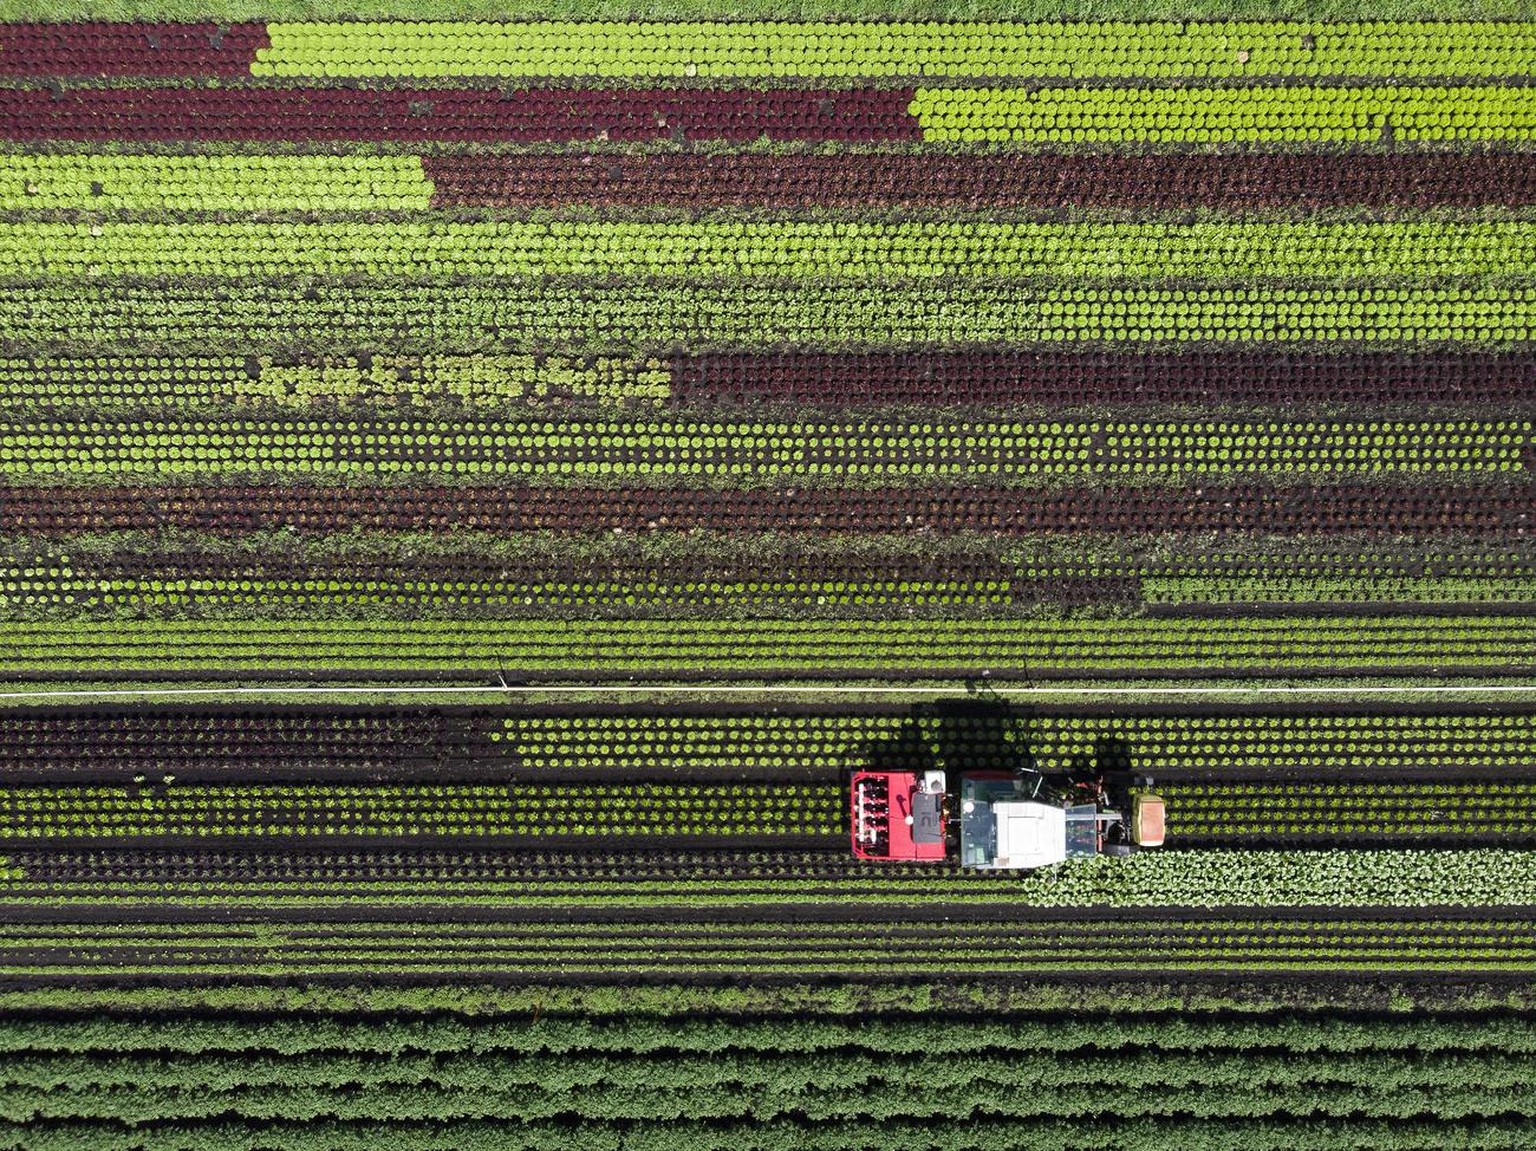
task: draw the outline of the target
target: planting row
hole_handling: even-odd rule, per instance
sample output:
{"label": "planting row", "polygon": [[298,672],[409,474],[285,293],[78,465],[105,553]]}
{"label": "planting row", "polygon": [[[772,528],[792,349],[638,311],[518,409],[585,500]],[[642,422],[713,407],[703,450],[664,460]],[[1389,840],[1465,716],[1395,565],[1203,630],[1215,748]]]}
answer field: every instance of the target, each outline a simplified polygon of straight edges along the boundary
{"label": "planting row", "polygon": [[421,160],[412,156],[331,155],[139,155],[42,153],[0,155],[0,208],[7,211],[77,209],[93,211],[308,211],[425,209],[430,205],[433,187],[423,173]]}
{"label": "planting row", "polygon": [[0,610],[12,618],[169,618],[224,613],[236,616],[342,618],[349,615],[456,618],[565,618],[575,611],[584,617],[861,616],[892,614],[1008,614],[1012,600],[1005,577],[988,580],[898,578],[869,568],[855,578],[836,578],[823,571],[758,572],[751,581],[712,579],[695,571],[653,571],[632,579],[591,576],[562,579],[542,572],[526,580],[514,573],[482,580],[464,579],[462,573],[425,571],[416,576],[381,569],[361,574],[320,570],[294,576],[263,576],[237,570],[203,574],[134,574],[105,579],[87,567],[9,567],[0,561]]}
{"label": "planting row", "polygon": [[520,400],[530,404],[659,405],[672,393],[672,370],[667,359],[602,356],[581,358],[526,354],[383,356],[369,354],[306,362],[274,363],[272,357],[206,356],[51,357],[0,358],[0,380],[11,416],[80,407],[97,418],[113,410],[132,411],[170,407],[179,412],[204,408],[245,407],[299,409],[317,406],[498,409]]}
{"label": "planting row", "polygon": [[[1536,198],[1536,159],[1524,152],[1479,152],[1470,154],[1408,153],[1042,154],[1027,165],[1001,155],[889,154],[827,155],[717,154],[604,155],[599,163],[585,156],[551,154],[507,156],[434,155],[421,160],[435,206],[568,208],[574,204],[639,206],[825,208],[868,210],[882,205],[1029,208],[1117,207],[1145,211],[1201,206],[1220,208],[1355,205],[1433,206],[1524,205]],[[148,192],[130,193],[113,181],[107,194],[123,197],[122,204],[152,206],[158,171],[147,164],[134,177],[148,182]],[[329,183],[312,194],[316,208],[331,204]],[[237,206],[214,193],[194,206]],[[72,190],[70,206],[92,206]],[[179,157],[155,157],[159,164],[186,163]],[[7,207],[26,207],[28,202],[0,198]]]}
{"label": "planting row", "polygon": [[[1083,1122],[1075,1110],[1070,1118],[992,1118],[951,1133],[932,1120],[844,1118],[811,1122],[759,1121],[581,1121],[414,1120],[416,1114],[435,1115],[435,1107],[419,1103],[386,1104],[381,1098],[379,1108],[397,1117],[388,1121],[308,1119],[295,1123],[253,1121],[137,1126],[127,1131],[117,1122],[0,1123],[0,1145],[16,1151],[71,1151],[82,1146],[107,1151],[239,1151],[255,1145],[279,1151],[365,1151],[382,1143],[412,1151],[488,1151],[513,1145],[533,1151],[563,1151],[575,1141],[590,1151],[827,1151],[894,1140],[915,1151],[1051,1151],[1082,1131]],[[1129,1151],[1182,1151],[1194,1147],[1219,1148],[1240,1143],[1248,1151],[1285,1151],[1300,1145],[1319,1151],[1357,1151],[1363,1138],[1399,1151],[1488,1151],[1493,1148],[1521,1149],[1536,1135],[1536,1121],[1520,1118],[1354,1118],[1346,1123],[1307,1114],[1264,1118],[1095,1118],[1094,1133]],[[1119,1106],[1119,1096],[1097,1095],[1095,1100]],[[1065,1107],[1078,1108],[1080,1095],[1064,1096]],[[1360,1099],[1357,1114],[1376,1113]]]}
{"label": "planting row", "polygon": [[1527,557],[1516,554],[1335,553],[1309,556],[1286,553],[1189,555],[1166,559],[1092,557],[1081,562],[1024,559],[1009,583],[1010,600],[1074,606],[1097,604],[1196,605],[1239,603],[1254,604],[1390,604],[1394,603],[1449,604],[1525,603],[1536,600],[1536,576]]}
{"label": "planting row", "polygon": [[[1129,1151],[1171,1151],[1241,1145],[1254,1151],[1356,1151],[1365,1146],[1411,1151],[1476,1151],[1519,1147],[1534,1125],[1506,1108],[1529,1090],[1520,1073],[1531,1049],[1530,1018],[1517,1013],[1300,1014],[1273,1009],[1247,1017],[1151,1009],[1073,1010],[1074,1027],[1027,1010],[958,1017],[943,1009],[945,988],[923,988],[940,1006],[903,1016],[835,1018],[777,1010],[767,1017],[703,1014],[658,1018],[637,1010],[602,1019],[520,1009],[515,1016],[278,1013],[252,1024],[250,1014],[138,1015],[75,1008],[96,998],[72,989],[68,1014],[12,1016],[0,1036],[7,1055],[0,1090],[6,1109],[0,1145],[36,1151],[280,1148],[356,1151],[379,1144],[435,1151],[590,1148],[594,1151],[826,1151],[891,1142],[923,1151],[1038,1151],[1072,1145],[1090,1111],[1096,1140]],[[670,1008],[711,999],[705,989],[670,987],[654,992]],[[649,992],[588,989],[583,1000],[641,997]],[[948,1124],[959,1105],[979,1121]],[[242,987],[228,994],[256,999],[261,992]]]}
{"label": "planting row", "polygon": [[847,771],[866,767],[900,769],[1034,768],[1053,773],[1093,767],[1150,773],[1160,780],[1378,778],[1471,780],[1524,778],[1536,756],[1536,717],[1522,714],[1350,715],[1157,714],[1102,717],[1015,711],[948,702],[910,708],[770,716],[755,711],[524,715],[491,710],[464,715],[424,711],[137,711],[20,713],[0,710],[0,775],[15,781],[145,780],[222,781],[245,779],[508,779],[528,782],[744,779],[838,781]]}
{"label": "planting row", "polygon": [[862,421],[839,423],[685,423],[666,421],[295,421],[91,422],[77,420],[0,426],[0,476],[16,480],[228,479],[243,476],[343,480],[389,475],[523,478],[529,482],[569,479],[612,481],[685,478],[740,481],[821,478],[834,482],[977,479],[1019,483],[1075,476],[1175,478],[1198,474],[1438,474],[1524,472],[1531,449],[1531,425],[1524,421],[1386,421],[1157,423],[1041,423]]}
{"label": "planting row", "polygon": [[0,609],[14,618],[196,618],[215,612],[262,617],[344,618],[349,614],[444,618],[542,618],[578,612],[584,616],[847,617],[900,613],[1013,615],[1082,607],[1186,609],[1238,603],[1267,607],[1328,604],[1470,607],[1536,603],[1536,572],[1529,557],[1511,554],[1410,557],[1351,552],[1312,562],[1289,554],[1191,555],[1156,560],[1094,557],[1076,561],[1026,556],[1015,565],[989,554],[923,560],[907,553],[869,561],[789,554],[771,543],[755,563],[684,553],[647,562],[598,551],[581,560],[511,559],[451,553],[427,560],[385,552],[314,561],[270,556],[185,553],[69,557],[66,553],[0,556]]}
{"label": "planting row", "polygon": [[264,77],[463,77],[675,79],[957,77],[1094,78],[1522,76],[1536,69],[1536,39],[1524,24],[1477,21],[1314,21],[945,23],[734,21],[609,21],[447,22],[366,21],[247,24],[0,24],[0,75],[36,77],[49,75],[192,76],[253,74]]}
{"label": "planting row", "polygon": [[[868,767],[898,769],[1032,768],[1054,773],[1094,766],[1103,770],[1130,770],[1165,778],[1389,775],[1395,777],[1526,776],[1536,755],[1536,717],[1521,715],[1160,715],[1093,717],[1014,712],[1004,708],[971,710],[938,704],[904,713],[769,717],[747,713],[728,716],[615,716],[509,717],[489,735],[513,770],[550,780],[572,773],[646,778],[659,770],[727,777],[735,770],[772,773],[779,778],[838,778],[847,770]],[[7,761],[21,767],[28,760],[24,753]]]}
{"label": "planting row", "polygon": [[[150,784],[125,786],[14,785],[0,791],[0,839],[25,843],[61,840],[101,842],[143,838],[488,838],[516,840],[556,837],[749,839],[784,836],[834,839],[843,829],[841,792],[835,784],[457,784],[352,786],[341,784]],[[1277,784],[1176,783],[1162,788],[1169,805],[1169,835],[1182,843],[1276,843],[1299,838],[1348,841],[1365,837],[1531,838],[1528,812],[1536,786],[1529,783],[1289,783]]]}
{"label": "planting row", "polygon": [[[212,140],[466,142],[577,140],[590,142],[686,139],[719,139],[746,143],[759,139],[866,142],[922,139],[922,126],[908,111],[911,89],[576,89],[570,88],[476,89],[173,87],[132,89],[70,87],[56,93],[45,89],[0,89],[0,139],[23,141],[157,141],[182,143]],[[1484,134],[1488,139],[1508,137],[1507,114]]]}
{"label": "planting row", "polygon": [[1199,206],[1218,208],[1359,205],[1423,207],[1525,205],[1536,199],[1536,159],[1523,152],[1483,152],[1471,154],[1053,154],[1027,165],[996,155],[877,154],[835,155],[737,153],[586,156],[567,154],[389,156],[294,154],[264,155],[0,154],[0,209],[10,211],[75,209],[91,211],[376,211],[455,207],[570,207],[574,205],[871,209],[878,206],[1031,208],[1116,207],[1142,211]]}
{"label": "planting row", "polygon": [[[907,223],[713,220],[706,222],[542,221],[468,222],[436,219],[400,222],[0,222],[0,276],[71,278],[174,276],[237,278],[309,275],[386,277],[643,276],[648,277],[818,279],[1054,279],[1090,286],[1096,282],[1285,279],[1352,280],[1436,276],[1530,276],[1536,273],[1536,224],[1523,221],[1345,222],[1073,223],[966,221]],[[1073,297],[1092,304],[1113,298],[1100,290]]]}
{"label": "planting row", "polygon": [[1256,618],[815,621],[574,620],[570,621],[112,621],[0,624],[8,673],[30,676],[194,675],[220,678],[254,674],[328,676],[383,672],[398,676],[433,674],[483,680],[504,673],[527,677],[594,680],[636,676],[750,678],[788,676],[854,678],[899,676],[1076,678],[1106,674],[1150,676],[1273,675],[1519,675],[1535,670],[1536,616],[1429,617],[1404,615],[1303,620]]}
{"label": "planting row", "polygon": [[1522,346],[1536,339],[1536,288],[1521,281],[1435,287],[1121,286],[1022,285],[1015,281],[922,279],[875,283],[833,279],[777,281],[739,277],[702,283],[678,278],[619,280],[548,278],[499,281],[264,281],[129,280],[109,283],[44,279],[14,283],[0,298],[0,354],[17,355],[58,347],[59,332],[69,332],[75,354],[254,354],[282,351],[313,356],[379,346],[402,355],[439,355],[495,347],[514,352],[613,355],[620,349],[718,351],[802,349],[891,349],[1103,343],[1122,345],[1351,343],[1374,345],[1436,344]]}
{"label": "planting row", "polygon": [[1268,844],[1297,838],[1339,843],[1366,836],[1395,840],[1418,836],[1451,839],[1492,836],[1536,840],[1530,813],[1536,794],[1536,781],[1463,783],[1386,783],[1286,781],[1283,785],[1208,782],[1159,785],[1168,804],[1168,836],[1181,842],[1231,846],[1245,843]]}
{"label": "planting row", "polygon": [[1432,851],[1408,849],[1395,834],[1389,850],[1188,850],[1141,853],[1126,860],[1083,860],[1045,872],[1010,874],[864,863],[836,847],[816,853],[678,851],[593,855],[413,848],[409,853],[369,850],[366,836],[351,848],[324,852],[251,850],[142,851],[111,842],[89,851],[45,851],[11,846],[0,876],[0,897],[9,908],[110,906],[113,901],[170,908],[224,906],[292,914],[333,906],[414,906],[622,909],[725,907],[817,908],[831,906],[962,904],[974,908],[1341,908],[1522,907],[1536,901],[1536,853],[1503,849]]}
{"label": "planting row", "polygon": [[13,89],[0,91],[0,138],[21,141],[129,141],[286,140],[514,142],[712,139],[747,142],[759,139],[860,142],[919,141],[1036,145],[1091,144],[1368,144],[1394,140],[1433,143],[1522,143],[1536,135],[1536,94],[1527,86],[1484,85],[1159,87],[762,89],[440,88],[123,88]]}
{"label": "planting row", "polygon": [[226,24],[77,22],[0,24],[0,77],[82,76],[128,76],[147,77],[248,75],[258,47],[271,44],[265,26],[257,23]]}
{"label": "planting row", "polygon": [[340,785],[334,784],[151,784],[130,786],[12,786],[0,789],[0,839],[23,842],[67,839],[97,842],[138,838],[470,837],[514,840],[551,837],[598,838],[712,837],[733,840],[765,837],[834,838],[844,829],[843,797],[836,788],[806,784],[497,784]]}
{"label": "planting row", "polygon": [[414,771],[437,778],[463,778],[465,766],[477,760],[495,766],[486,756],[487,721],[460,720],[435,712],[267,713],[169,714],[136,710],[105,715],[60,711],[42,717],[0,713],[0,774],[13,782],[91,779],[126,780],[131,778],[201,780],[240,778],[369,779],[401,778]]}
{"label": "planting row", "polygon": [[[1041,351],[1008,349],[859,354],[802,352],[720,353],[669,358],[670,393],[678,402],[773,401],[850,406],[875,403],[906,403],[947,406],[974,404],[1046,404],[1083,405],[1295,403],[1304,404],[1437,402],[1456,403],[1525,403],[1536,391],[1536,358],[1523,353],[1490,354],[1471,351],[1416,353],[1279,350],[1150,351],[1138,353],[1091,352],[1067,347]],[[48,366],[29,369],[49,381],[68,368]],[[27,374],[17,361],[16,375]]]}
{"label": "planting row", "polygon": [[[1161,1052],[1027,1060],[1028,1070],[1010,1066],[1002,1053],[849,1058],[829,1067],[827,1057],[728,1054],[680,1056],[675,1059],[539,1055],[521,1058],[465,1052],[381,1064],[332,1052],[319,1058],[263,1060],[250,1068],[234,1057],[160,1061],[151,1056],[106,1060],[30,1057],[0,1087],[9,1116],[52,1123],[150,1125],[151,1131],[187,1124],[237,1123],[236,1131],[274,1122],[290,1132],[311,1120],[323,1131],[417,1115],[434,1121],[494,1120],[514,1145],[543,1148],[557,1123],[573,1115],[654,1127],[639,1148],[661,1148],[659,1125],[682,1118],[680,1136],[726,1122],[765,1123],[781,1138],[807,1125],[888,1122],[936,1124],[959,1108],[985,1118],[980,1125],[1033,1126],[1021,1147],[1042,1147],[1041,1135],[1065,1135],[1083,1110],[1114,1107],[1112,1125],[1134,1119],[1221,1121],[1303,1115],[1400,1120],[1428,1112],[1438,1122],[1495,1118],[1536,1101],[1536,1092],[1519,1074],[1520,1060],[1502,1055],[1444,1056],[1415,1063],[1401,1055],[1326,1059],[1265,1052],[1244,1071],[1242,1056],[1180,1058]],[[525,1123],[550,1124],[534,1144],[518,1131]],[[759,1128],[738,1146],[761,1147],[765,1132]],[[578,1126],[570,1134],[590,1146]],[[258,1134],[254,1145],[274,1146]]]}
{"label": "planting row", "polygon": [[258,48],[251,72],[264,77],[606,77],[628,79],[970,77],[1131,78],[1309,76],[1519,76],[1536,70],[1536,35],[1522,23],[1455,22],[1313,23],[1282,22],[1160,23],[1089,22],[995,23],[667,22],[415,23],[382,21],[335,23],[273,23],[266,26],[271,43]]}
{"label": "planting row", "polygon": [[1137,605],[1198,610],[1204,605],[1240,603],[1267,606],[1335,604],[1434,604],[1457,605],[1528,603],[1536,596],[1536,586],[1528,557],[1515,552],[1395,553],[1347,551],[1302,556],[1288,552],[1190,554],[1156,558],[1096,555],[1079,561],[1021,555],[1008,580],[1010,602],[1062,606]]}
{"label": "planting row", "polygon": [[1145,486],[1030,489],[982,487],[756,490],[401,486],[324,488],[310,486],[36,487],[0,487],[0,530],[40,535],[71,535],[93,531],[174,528],[233,533],[289,528],[309,534],[360,530],[559,531],[653,532],[704,529],[737,532],[795,532],[823,536],[834,532],[983,531],[1008,534],[1225,530],[1273,533],[1480,534],[1500,539],[1524,527],[1536,511],[1536,488],[1482,484],[1419,486],[1294,483],[1283,486],[1201,485],[1197,490]]}
{"label": "planting row", "polygon": [[1511,86],[1423,86],[1333,87],[1206,87],[918,88],[907,107],[926,142],[1030,145],[1323,144],[1368,144],[1386,142],[1517,142],[1536,136],[1536,92]]}
{"label": "planting row", "polygon": [[[650,1011],[628,1011],[625,996],[594,1016],[551,1010],[534,1020],[509,1014],[276,1013],[252,1029],[248,1016],[223,1012],[169,1015],[92,1012],[89,1007],[38,1015],[11,1013],[0,1026],[0,1049],[7,1057],[80,1056],[103,1061],[152,1051],[178,1060],[197,1055],[240,1056],[249,1067],[258,1053],[284,1060],[353,1052],[377,1071],[424,1056],[454,1057],[466,1051],[501,1059],[543,1054],[600,1058],[779,1053],[861,1058],[1004,1053],[1013,1065],[1035,1063],[1041,1058],[1117,1051],[1220,1059],[1274,1049],[1324,1057],[1397,1053],[1407,1057],[1486,1054],[1528,1058],[1536,1052],[1536,1021],[1521,1010],[1474,1013],[1432,1010],[1293,1011],[1288,998],[1256,996],[1254,1005],[1223,996],[1214,997],[1237,1011],[1183,1011],[1167,992],[1152,1005],[1136,997],[1144,985],[1130,984],[1126,993],[1083,1013],[1113,1021],[1107,1027],[1063,1027],[1057,1013],[1041,1006],[1043,986],[1023,987],[1012,1009],[962,1018],[930,1008],[895,1014],[862,1012],[857,1001],[840,1017],[812,1011],[716,1012],[690,1010],[700,993],[658,988],[667,1005]],[[593,1000],[611,1005],[615,998],[604,995]],[[919,988],[942,997],[943,988]]]}
{"label": "planting row", "polygon": [[226,916],[216,923],[8,922],[0,931],[0,980],[135,979],[172,976],[253,980],[344,976],[422,981],[483,978],[621,981],[644,975],[697,980],[780,974],[935,978],[1048,971],[1364,972],[1528,973],[1536,969],[1536,923],[1515,913],[1494,919],[1397,916],[1354,921],[1270,916],[1139,919],[1123,910],[1059,919],[979,921],[947,908],[941,917],[904,907],[899,923],[859,917],[784,923],[729,914],[724,920],[678,913],[647,923],[591,921],[571,914],[553,922],[506,917],[469,922],[375,919],[277,924]]}
{"label": "planting row", "polygon": [[12,418],[85,408],[93,416],[170,408],[180,413],[233,407],[299,410],[310,407],[492,409],[515,403],[620,406],[787,403],[859,408],[886,402],[948,407],[975,405],[1374,404],[1407,402],[1524,403],[1536,390],[1536,358],[1526,353],[1199,351],[1131,354],[1069,350],[1046,353],[1011,350],[852,354],[799,352],[730,353],[641,357],[489,353],[415,356],[362,354],[276,363],[272,356],[30,356],[0,358],[0,380]]}
{"label": "planting row", "polygon": [[[698,1118],[772,1117],[780,1106],[808,1118],[831,1118],[852,1109],[847,1094],[867,1085],[873,1104],[909,1090],[911,1113],[936,1118],[947,1113],[934,1105],[945,1090],[964,1096],[984,1085],[1015,1088],[1030,1101],[994,1099],[986,1112],[1055,1115],[1082,1080],[1116,1067],[1115,1087],[1132,1103],[1118,1114],[1176,1114],[1190,1105],[1194,1087],[1233,1094],[1193,1105],[1197,1115],[1246,1113],[1263,1107],[1249,1094],[1271,1088],[1274,1113],[1288,1110],[1310,1094],[1367,1093],[1373,1087],[1414,1098],[1440,1091],[1454,1099],[1475,1083],[1487,1087],[1489,1104],[1502,1091],[1521,1097],[1530,1087],[1519,1074],[1521,1059],[1504,1052],[1446,1052],[1415,1063],[1400,1052],[1297,1058],[1293,1052],[1260,1051],[1247,1070],[1232,1052],[1114,1051],[1110,1054],[1074,1053],[1057,1062],[1035,1058],[1013,1062],[1001,1051],[917,1054],[903,1058],[857,1050],[833,1068],[822,1055],[737,1051],[676,1056],[588,1053],[575,1067],[569,1053],[445,1052],[375,1061],[334,1052],[255,1060],[219,1053],[198,1061],[129,1055],[88,1057],[34,1053],[6,1069],[0,1093],[14,1109],[35,1108],[40,1117],[138,1121],[145,1100],[164,1101],[170,1110],[156,1119],[207,1119],[222,1111],[252,1119],[297,1118],[298,1087],[314,1093],[299,1111],[353,1119],[374,1116],[374,1093],[416,1089],[449,1117],[455,1111],[506,1118],[548,1118],[544,1110],[568,1093],[563,1110],[609,1114],[613,1118],[663,1118],[655,1109],[679,1089],[709,1092],[714,1101],[701,1108]],[[485,1092],[483,1108],[471,1101],[476,1092]],[[515,1113],[497,1116],[498,1101]],[[1167,1092],[1184,1098],[1170,1106]]]}

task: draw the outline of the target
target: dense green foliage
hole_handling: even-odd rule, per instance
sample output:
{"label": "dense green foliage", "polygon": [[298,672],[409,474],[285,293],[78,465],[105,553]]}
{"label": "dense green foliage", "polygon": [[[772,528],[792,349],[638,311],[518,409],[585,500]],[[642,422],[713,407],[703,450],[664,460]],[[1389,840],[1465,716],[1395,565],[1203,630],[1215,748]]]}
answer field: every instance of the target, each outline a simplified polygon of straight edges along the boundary
{"label": "dense green foliage", "polygon": [[[1281,1140],[1327,1148],[1513,1147],[1529,1127],[1515,1112],[1526,1091],[1522,1069],[1536,1042],[1527,1016],[1385,1018],[1320,1016],[1206,1017],[1137,1013],[1128,1001],[1120,1013],[1037,1019],[883,1018],[660,1019],[641,1015],[604,1022],[555,1016],[480,1021],[319,1018],[273,1022],[256,1031],[240,1020],[9,1020],[0,1026],[0,1101],[13,1145],[52,1147],[88,1137],[110,1147],[234,1146],[241,1134],[272,1147],[360,1147],[390,1124],[388,1140],[404,1147],[554,1145],[557,1131],[578,1116],[583,1147],[845,1147],[879,1128],[921,1147],[1061,1147],[1089,1114],[1099,1144],[1131,1149],[1216,1147],[1239,1136],[1246,1146],[1281,1147]],[[969,1119],[957,1137],[956,1115]]]}

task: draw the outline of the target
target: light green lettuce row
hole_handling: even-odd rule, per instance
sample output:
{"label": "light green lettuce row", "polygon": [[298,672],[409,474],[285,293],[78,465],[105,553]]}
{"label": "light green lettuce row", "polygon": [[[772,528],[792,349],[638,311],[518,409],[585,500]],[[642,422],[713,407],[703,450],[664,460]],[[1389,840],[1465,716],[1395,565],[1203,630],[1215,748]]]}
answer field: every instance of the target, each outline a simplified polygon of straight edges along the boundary
{"label": "light green lettuce row", "polygon": [[893,669],[935,677],[1092,678],[1108,672],[1186,678],[1245,672],[1287,677],[1319,674],[1424,675],[1528,675],[1536,666],[1536,618],[1522,616],[1392,617],[1003,620],[785,621],[781,620],[355,621],[96,621],[0,623],[0,646],[10,672],[101,679],[121,674],[265,675],[276,678],[313,673],[339,677],[378,670],[402,677],[440,672],[491,682],[498,672],[584,681],[644,674],[703,678],[799,675],[887,678]]}
{"label": "light green lettuce row", "polygon": [[268,23],[271,46],[259,50],[251,72],[265,77],[453,77],[458,76],[636,78],[1129,77],[1174,78],[1301,76],[1394,77],[1421,76],[1519,76],[1536,72],[1536,27],[1526,23],[1460,22],[1247,22],[851,23],[771,21],[646,23],[557,21],[516,23],[375,21]]}
{"label": "light green lettuce row", "polygon": [[944,422],[779,423],[562,420],[352,422],[208,420],[189,423],[76,421],[0,427],[0,475],[29,482],[63,475],[84,480],[215,478],[229,474],[343,481],[394,475],[551,481],[808,479],[841,483],[890,480],[981,479],[1005,483],[1071,476],[1180,479],[1192,475],[1343,475],[1500,473],[1522,471],[1532,425],[1520,421],[1151,424]]}
{"label": "light green lettuce row", "polygon": [[1526,221],[1382,222],[1059,223],[964,221],[883,224],[835,222],[461,222],[437,220],[408,222],[257,223],[28,222],[0,224],[0,275],[78,277],[133,275],[249,276],[254,275],[488,276],[629,275],[684,277],[953,278],[957,277],[1115,279],[1302,277],[1349,278],[1392,276],[1536,274],[1536,223]]}
{"label": "light green lettuce row", "polygon": [[783,348],[1026,345],[1084,341],[1133,346],[1182,343],[1307,344],[1344,340],[1362,344],[1520,346],[1536,337],[1536,287],[1523,280],[1512,285],[1279,287],[1274,285],[1179,287],[1024,286],[1014,281],[930,280],[870,284],[853,281],[632,281],[602,282],[525,278],[498,282],[313,282],[302,291],[289,281],[195,283],[175,280],[107,282],[48,280],[13,284],[0,294],[0,326],[13,352],[50,347],[67,331],[78,354],[115,352],[347,354],[360,347],[387,347],[403,355],[467,352],[490,346],[528,352],[612,354],[620,350],[750,350]]}
{"label": "light green lettuce row", "polygon": [[920,122],[925,140],[940,142],[1147,144],[1198,143],[1368,143],[1385,140],[1440,142],[1457,141],[1517,142],[1536,138],[1536,86],[1473,86],[1333,87],[1281,86],[1273,87],[1081,88],[921,88],[908,108]]}
{"label": "light green lettuce row", "polygon": [[1501,850],[1465,851],[1358,851],[1292,852],[1252,851],[1141,852],[1128,859],[1097,858],[1019,878],[1010,884],[1010,898],[1020,906],[1083,907],[1340,907],[1515,906],[1536,894],[1536,852]]}
{"label": "light green lettuce row", "polygon": [[353,210],[426,209],[434,188],[424,175],[420,159],[414,156],[316,155],[245,156],[239,155],[180,155],[0,154],[0,210],[46,209],[220,211]]}
{"label": "light green lettuce row", "polygon": [[656,358],[536,356],[529,354],[488,354],[464,356],[374,357],[365,366],[352,356],[316,364],[275,365],[269,357],[216,356],[58,357],[0,358],[0,390],[11,418],[31,412],[55,413],[62,407],[86,408],[97,414],[170,405],[180,410],[257,406],[302,409],[323,403],[342,405],[375,403],[395,406],[455,403],[467,408],[494,409],[515,401],[589,401],[604,404],[658,405],[671,395],[671,372],[666,361]]}
{"label": "light green lettuce row", "polygon": [[1145,715],[1073,716],[1042,712],[957,717],[940,705],[903,715],[671,717],[639,716],[511,716],[489,738],[531,773],[605,772],[619,779],[642,777],[649,765],[662,759],[688,772],[721,772],[745,766],[770,767],[786,775],[833,777],[870,761],[872,747],[893,766],[922,762],[957,772],[981,760],[1002,766],[1028,762],[1044,772],[1068,772],[1082,763],[1125,756],[1137,771],[1160,777],[1169,772],[1262,773],[1282,761],[1298,775],[1346,780],[1373,773],[1426,772],[1452,779],[1471,770],[1497,779],[1517,776],[1536,756],[1536,716],[1463,713],[1444,715]]}

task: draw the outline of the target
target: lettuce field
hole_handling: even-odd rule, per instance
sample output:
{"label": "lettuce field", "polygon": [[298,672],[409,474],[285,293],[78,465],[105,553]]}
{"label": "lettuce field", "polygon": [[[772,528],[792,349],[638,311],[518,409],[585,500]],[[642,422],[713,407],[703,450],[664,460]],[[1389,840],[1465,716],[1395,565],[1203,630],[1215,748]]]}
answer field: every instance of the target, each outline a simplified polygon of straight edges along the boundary
{"label": "lettuce field", "polygon": [[[121,0],[105,5],[0,0],[0,1151],[236,1151],[407,1149],[1163,1151],[1522,1151],[1536,1142],[1536,23],[1503,0],[1298,3],[1132,0],[1048,8],[1032,0],[813,0],[796,6],[433,0],[417,12],[319,0]],[[1167,802],[1166,847],[1015,873],[854,857],[848,779],[858,770],[1134,775]]]}

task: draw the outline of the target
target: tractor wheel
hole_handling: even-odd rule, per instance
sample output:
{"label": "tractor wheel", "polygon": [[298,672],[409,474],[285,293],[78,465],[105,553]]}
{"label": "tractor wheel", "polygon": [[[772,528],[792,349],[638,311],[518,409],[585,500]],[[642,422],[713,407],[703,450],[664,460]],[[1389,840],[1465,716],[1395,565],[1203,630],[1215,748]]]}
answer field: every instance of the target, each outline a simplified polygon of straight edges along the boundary
{"label": "tractor wheel", "polygon": [[1127,857],[1133,854],[1135,849],[1131,844],[1118,843],[1120,844],[1107,844],[1103,847],[1102,854],[1108,857],[1117,858]]}

